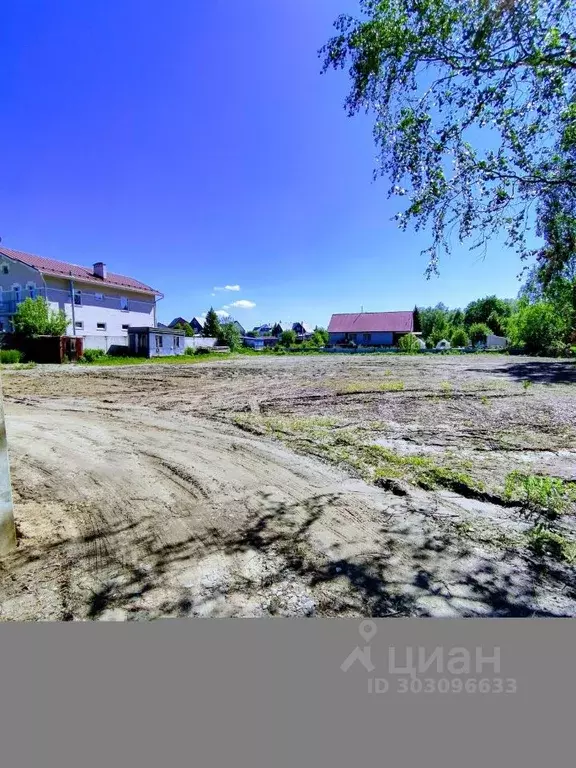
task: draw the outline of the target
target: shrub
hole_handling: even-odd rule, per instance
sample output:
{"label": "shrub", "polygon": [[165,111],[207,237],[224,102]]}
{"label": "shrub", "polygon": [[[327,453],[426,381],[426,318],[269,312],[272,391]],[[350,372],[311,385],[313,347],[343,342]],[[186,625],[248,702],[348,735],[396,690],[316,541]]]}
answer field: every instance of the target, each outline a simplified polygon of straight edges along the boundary
{"label": "shrub", "polygon": [[10,364],[17,363],[21,362],[22,354],[19,350],[0,350],[0,363],[5,364]]}
{"label": "shrub", "polygon": [[195,355],[197,350],[196,349],[195,347],[186,347],[184,353],[184,354],[189,356],[193,356]]}
{"label": "shrub", "polygon": [[485,343],[487,336],[493,332],[490,327],[483,323],[473,323],[469,329],[469,334],[471,342],[475,345],[478,343]]}
{"label": "shrub", "polygon": [[576,498],[573,486],[560,478],[540,475],[527,475],[517,471],[513,471],[507,476],[505,486],[505,496],[508,500],[517,501],[530,511],[543,513],[550,517],[563,513]]}
{"label": "shrub", "polygon": [[530,353],[540,353],[552,350],[565,340],[568,332],[568,319],[561,313],[557,312],[553,304],[542,302],[530,304],[524,301],[520,303],[518,310],[510,319],[508,323],[508,335],[513,346],[523,346]]}
{"label": "shrub", "polygon": [[229,323],[221,323],[220,327],[220,331],[217,337],[217,342],[219,346],[228,346],[233,352],[242,346],[242,338],[239,329],[233,323],[227,322]]}
{"label": "shrub", "polygon": [[470,345],[470,340],[466,332],[463,328],[456,328],[453,332],[451,338],[451,343],[453,347],[466,347]]}
{"label": "shrub", "polygon": [[286,330],[281,333],[280,340],[280,344],[284,347],[289,347],[295,344],[297,337],[295,331],[291,330]]}
{"label": "shrub", "polygon": [[320,327],[316,327],[311,338],[311,342],[317,346],[324,346],[328,344],[329,340],[329,335],[327,330]]}
{"label": "shrub", "polygon": [[400,338],[398,344],[399,349],[403,352],[408,353],[417,353],[420,349],[420,345],[415,334],[409,333]]}
{"label": "shrub", "polygon": [[183,330],[186,337],[190,337],[194,336],[194,332],[191,326],[188,322],[179,322],[173,327],[177,330]]}
{"label": "shrub", "polygon": [[27,337],[42,335],[63,336],[66,332],[68,321],[63,310],[55,311],[51,310],[46,300],[42,297],[32,298],[28,297],[18,306],[13,318],[15,332]]}
{"label": "shrub", "polygon": [[105,352],[101,349],[92,348],[88,348],[83,350],[83,357],[86,362],[93,362],[99,358],[105,356]]}

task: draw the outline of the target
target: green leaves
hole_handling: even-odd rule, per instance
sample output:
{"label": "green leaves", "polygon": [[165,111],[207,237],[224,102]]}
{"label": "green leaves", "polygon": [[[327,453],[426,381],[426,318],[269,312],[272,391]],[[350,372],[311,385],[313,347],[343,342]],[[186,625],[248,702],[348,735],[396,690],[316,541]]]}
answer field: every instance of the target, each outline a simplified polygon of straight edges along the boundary
{"label": "green leaves", "polygon": [[52,311],[43,297],[32,298],[28,297],[18,306],[13,318],[14,327],[16,332],[28,337],[39,335],[63,336],[66,332],[68,322],[64,310]]}
{"label": "green leaves", "polygon": [[351,115],[363,110],[374,114],[374,136],[380,155],[377,173],[390,179],[390,195],[406,189],[410,202],[397,218],[402,226],[426,227],[431,234],[429,270],[435,271],[440,253],[450,251],[449,233],[455,226],[460,239],[475,247],[483,246],[490,237],[505,231],[508,246],[514,247],[523,258],[533,253],[528,244],[534,229],[532,204],[554,193],[566,212],[576,210],[576,105],[569,102],[576,92],[576,8],[567,0],[536,0],[510,3],[494,0],[360,0],[362,18],[340,17],[336,23],[338,33],[322,50],[324,70],[349,66],[351,89],[345,105]]}

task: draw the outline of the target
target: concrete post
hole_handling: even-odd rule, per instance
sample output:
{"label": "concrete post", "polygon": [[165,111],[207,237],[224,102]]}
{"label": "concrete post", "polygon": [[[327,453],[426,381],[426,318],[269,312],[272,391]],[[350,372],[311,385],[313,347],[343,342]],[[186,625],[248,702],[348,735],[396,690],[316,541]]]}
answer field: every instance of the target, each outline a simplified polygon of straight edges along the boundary
{"label": "concrete post", "polygon": [[9,462],[4,413],[1,376],[0,377],[0,556],[7,554],[16,548],[16,534],[14,517]]}

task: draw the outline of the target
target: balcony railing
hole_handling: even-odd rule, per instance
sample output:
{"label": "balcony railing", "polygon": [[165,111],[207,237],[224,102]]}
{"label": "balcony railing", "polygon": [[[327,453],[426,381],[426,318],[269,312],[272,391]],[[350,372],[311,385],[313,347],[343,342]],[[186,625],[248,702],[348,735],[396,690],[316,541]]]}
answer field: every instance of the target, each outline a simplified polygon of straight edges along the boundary
{"label": "balcony railing", "polygon": [[[154,304],[153,300],[145,300],[135,299],[130,296],[123,297],[115,294],[95,293],[77,289],[74,298],[74,307],[77,312],[82,306],[98,307],[129,312],[150,313]],[[68,290],[49,287],[45,288],[23,288],[19,291],[4,291],[0,293],[0,315],[13,315],[18,305],[29,297],[33,298],[41,296],[51,302],[56,303],[60,306],[72,303],[72,293]]]}
{"label": "balcony railing", "polygon": [[47,297],[45,288],[23,288],[19,291],[4,291],[0,292],[0,315],[4,315],[13,314],[16,310],[17,306],[29,297],[34,298],[41,296],[46,299]]}

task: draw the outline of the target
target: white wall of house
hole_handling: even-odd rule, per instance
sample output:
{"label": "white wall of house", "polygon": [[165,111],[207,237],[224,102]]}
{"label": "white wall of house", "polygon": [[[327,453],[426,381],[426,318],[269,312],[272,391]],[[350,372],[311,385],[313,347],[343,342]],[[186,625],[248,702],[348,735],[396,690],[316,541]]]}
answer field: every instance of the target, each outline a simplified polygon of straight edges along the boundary
{"label": "white wall of house", "polygon": [[[68,280],[46,276],[47,299],[52,308],[64,310],[69,321],[67,334],[79,336],[127,337],[129,326],[152,327],[154,323],[155,296],[105,285],[97,285],[74,280],[74,290],[77,300],[72,304],[70,285]],[[72,322],[74,317],[74,329]]]}
{"label": "white wall of house", "polygon": [[68,322],[67,335],[125,338],[127,344],[128,326],[153,327],[155,323],[155,295],[74,279],[74,289],[78,294],[77,303],[72,304],[71,285],[69,279],[45,275],[36,269],[0,254],[0,330],[10,330],[10,320],[16,304],[28,296],[45,295],[50,306],[53,310],[64,309]]}

